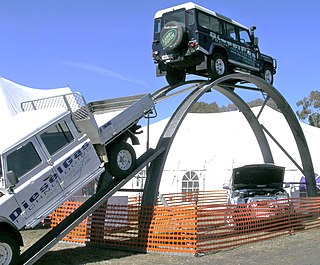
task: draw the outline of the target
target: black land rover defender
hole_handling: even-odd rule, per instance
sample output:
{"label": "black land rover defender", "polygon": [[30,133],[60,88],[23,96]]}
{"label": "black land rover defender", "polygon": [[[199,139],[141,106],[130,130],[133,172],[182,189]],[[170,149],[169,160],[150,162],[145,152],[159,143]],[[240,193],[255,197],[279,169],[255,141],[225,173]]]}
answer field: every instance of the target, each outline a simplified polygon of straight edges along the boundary
{"label": "black land rover defender", "polygon": [[258,38],[254,36],[255,26],[249,29],[234,21],[226,17],[197,5],[191,2],[180,5],[159,11],[155,14],[154,37],[152,48],[153,52],[153,59],[157,66],[157,76],[161,76],[165,75],[167,80],[170,85],[174,85],[184,81],[186,74],[193,74],[208,77],[214,80],[224,75],[237,71],[247,72],[261,77],[271,84],[273,83],[273,77],[276,72],[276,60],[269,56],[260,53],[258,45]]}

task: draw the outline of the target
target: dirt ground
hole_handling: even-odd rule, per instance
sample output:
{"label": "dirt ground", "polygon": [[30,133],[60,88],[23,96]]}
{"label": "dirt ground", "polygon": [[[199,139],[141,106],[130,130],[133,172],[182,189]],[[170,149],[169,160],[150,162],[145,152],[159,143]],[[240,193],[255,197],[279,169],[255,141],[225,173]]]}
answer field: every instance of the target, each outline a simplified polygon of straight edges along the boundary
{"label": "dirt ground", "polygon": [[[162,254],[145,254],[123,251],[117,251],[108,249],[88,247],[67,243],[59,243],[37,261],[35,265],[54,265],[58,264],[83,265],[90,265],[115,264],[124,265],[129,264],[133,265],[152,264],[182,264],[186,265],[209,264],[229,265],[260,264],[258,265],[269,264],[314,265],[320,265],[320,247],[319,243],[320,235],[320,228],[300,232],[252,244],[249,244],[229,250],[206,255],[199,257]],[[34,242],[48,231],[47,229],[36,229],[22,232],[25,243],[25,247],[22,248],[22,252],[30,246]]]}

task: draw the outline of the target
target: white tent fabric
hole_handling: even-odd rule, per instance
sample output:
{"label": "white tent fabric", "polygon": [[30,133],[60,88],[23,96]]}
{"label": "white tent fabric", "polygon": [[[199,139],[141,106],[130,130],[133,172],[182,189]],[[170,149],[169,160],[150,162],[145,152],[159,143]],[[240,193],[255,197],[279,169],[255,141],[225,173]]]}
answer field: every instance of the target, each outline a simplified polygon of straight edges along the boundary
{"label": "white tent fabric", "polygon": [[[260,163],[264,162],[258,143],[250,126],[241,112],[233,111],[234,112],[214,113],[189,113],[183,122],[174,140],[167,159],[160,186],[160,193],[181,192],[181,185],[183,176],[187,172],[193,171],[198,175],[199,179],[200,190],[204,190],[221,189],[224,183],[229,180],[233,168],[249,164]],[[283,147],[300,166],[301,162],[299,153],[291,131],[284,117],[281,113],[270,108],[266,107],[259,118],[259,122],[265,126]],[[267,137],[273,156],[275,164],[286,167],[285,181],[292,182],[299,182],[302,176],[302,174],[291,161],[267,135]],[[316,173],[320,174],[320,151],[318,147],[320,138],[320,129],[301,123],[310,150]],[[161,134],[169,119],[154,123],[150,127],[150,147],[155,147]],[[141,145],[135,148],[138,155],[145,151],[146,147],[146,133],[139,135]],[[130,188],[140,188],[136,179],[136,183],[132,182]],[[254,113],[258,113],[261,107],[257,107],[252,109]],[[148,130],[144,128],[145,133]]]}
{"label": "white tent fabric", "polygon": [[0,76],[0,111],[1,115],[0,118],[2,123],[7,119],[9,119],[17,114],[22,111],[20,105],[21,103],[25,101],[37,99],[70,93],[73,91],[68,87],[52,89],[37,89],[24,86],[15,83]]}

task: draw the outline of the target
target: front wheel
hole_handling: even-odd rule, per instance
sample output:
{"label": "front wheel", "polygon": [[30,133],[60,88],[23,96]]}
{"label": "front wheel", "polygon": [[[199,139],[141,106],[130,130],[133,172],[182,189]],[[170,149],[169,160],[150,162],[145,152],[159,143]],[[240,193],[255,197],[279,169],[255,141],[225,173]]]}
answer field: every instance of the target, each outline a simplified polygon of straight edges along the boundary
{"label": "front wheel", "polygon": [[8,265],[17,264],[20,253],[20,249],[18,243],[14,240],[13,236],[8,233],[4,232],[0,232],[0,264],[4,265]]}
{"label": "front wheel", "polygon": [[126,142],[122,141],[114,143],[107,147],[107,152],[109,161],[107,164],[107,168],[108,170],[114,177],[122,179],[128,176],[134,169],[136,162],[136,154],[132,146]]}
{"label": "front wheel", "polygon": [[216,53],[212,55],[212,56],[208,61],[208,74],[210,78],[214,80],[219,78],[227,74],[228,71],[227,62],[226,58],[220,53]]}
{"label": "front wheel", "polygon": [[271,67],[267,65],[267,66],[264,67],[262,72],[261,73],[262,78],[268,83],[272,85],[273,83],[273,72]]}

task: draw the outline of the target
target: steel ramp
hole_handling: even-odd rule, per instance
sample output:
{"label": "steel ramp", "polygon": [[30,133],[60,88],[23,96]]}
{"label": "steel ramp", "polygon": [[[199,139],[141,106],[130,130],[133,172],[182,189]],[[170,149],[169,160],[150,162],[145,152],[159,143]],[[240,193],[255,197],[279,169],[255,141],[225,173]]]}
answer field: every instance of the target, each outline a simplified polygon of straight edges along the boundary
{"label": "steel ramp", "polygon": [[52,247],[57,243],[86,218],[102,205],[104,203],[116,192],[123,186],[140,171],[152,161],[158,157],[165,149],[164,146],[163,148],[153,149],[151,148],[142,155],[137,159],[137,165],[135,170],[126,178],[122,180],[115,179],[115,178],[111,180],[95,194],[87,200],[78,208],[53,229],[46,234],[33,245],[24,252],[20,256],[19,264],[29,265],[34,263],[48,251]]}

